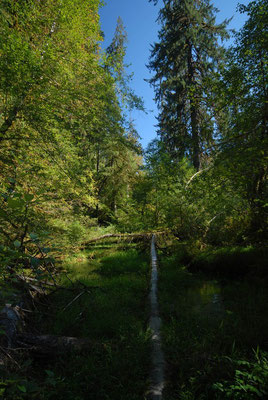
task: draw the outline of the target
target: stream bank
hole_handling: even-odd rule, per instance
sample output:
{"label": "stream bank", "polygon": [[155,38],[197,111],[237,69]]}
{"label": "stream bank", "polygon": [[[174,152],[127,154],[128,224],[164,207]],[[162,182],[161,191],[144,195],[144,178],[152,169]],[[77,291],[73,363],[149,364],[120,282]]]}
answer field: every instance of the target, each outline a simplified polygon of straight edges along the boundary
{"label": "stream bank", "polygon": [[[267,339],[268,323],[268,279],[262,275],[254,274],[251,268],[249,275],[223,275],[223,269],[219,275],[216,269],[217,264],[210,265],[210,273],[191,269],[185,253],[185,244],[178,244],[174,246],[166,247],[163,252],[159,251],[159,291],[160,313],[162,317],[162,332],[163,348],[167,364],[166,373],[166,384],[163,398],[170,400],[191,400],[260,399],[265,399],[268,394],[268,343]],[[229,258],[229,272],[231,263]],[[244,267],[239,265],[240,271]],[[230,258],[234,260],[233,253]]]}
{"label": "stream bank", "polygon": [[[113,238],[108,238],[104,241],[91,244],[88,249],[65,260],[61,267],[59,287],[36,299],[35,308],[29,313],[30,329],[36,334],[48,334],[89,339],[91,345],[88,351],[63,355],[34,356],[22,349],[17,349],[6,354],[8,363],[1,364],[0,397],[6,400],[54,400],[89,400],[137,400],[145,397],[152,382],[150,374],[152,333],[148,326],[150,311],[148,296],[151,286],[149,245],[119,242]],[[218,268],[229,260],[228,270],[236,269],[234,251],[229,259],[226,249],[223,259],[219,255],[223,250],[218,250],[205,256],[199,252],[191,266],[187,245],[179,242],[175,247],[172,242],[166,245],[158,243],[158,289],[159,311],[162,321],[161,331],[162,347],[165,358],[165,388],[163,392],[163,400],[195,400],[254,399],[267,398],[268,366],[267,356],[268,346],[267,338],[268,324],[268,282],[264,266],[258,261],[260,268],[255,270],[252,263],[249,275],[224,275],[222,266],[219,274]],[[13,293],[6,293],[7,298],[17,300]],[[196,268],[196,265],[208,265],[209,269]],[[239,271],[246,271],[242,264]]]}
{"label": "stream bank", "polygon": [[83,400],[87,399],[102,400],[106,399],[119,400],[139,400],[144,397],[149,385],[149,377],[151,350],[150,333],[148,329],[148,320],[149,312],[148,296],[150,285],[150,260],[149,251],[145,251],[136,244],[109,239],[94,244],[84,251],[63,262],[61,269],[67,271],[68,277],[62,272],[59,284],[65,289],[53,290],[45,296],[36,299],[36,308],[31,314],[31,330],[36,334],[48,334],[89,339],[92,344],[87,351],[63,355],[35,356],[21,350],[13,351],[8,364],[0,365],[0,398],[7,400],[55,400]]}

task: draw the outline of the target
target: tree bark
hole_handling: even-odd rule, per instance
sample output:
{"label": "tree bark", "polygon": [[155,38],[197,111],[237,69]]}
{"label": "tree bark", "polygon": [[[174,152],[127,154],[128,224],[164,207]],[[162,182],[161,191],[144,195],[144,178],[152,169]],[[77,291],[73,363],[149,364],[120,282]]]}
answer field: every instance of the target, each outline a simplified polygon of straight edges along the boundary
{"label": "tree bark", "polygon": [[[193,165],[198,172],[200,168],[200,151],[199,130],[198,117],[196,100],[195,97],[195,93],[190,94],[190,117],[191,121],[192,143],[192,157]],[[192,46],[188,41],[188,67],[189,81],[190,87],[195,88],[195,79],[194,75],[195,73],[192,54]]]}

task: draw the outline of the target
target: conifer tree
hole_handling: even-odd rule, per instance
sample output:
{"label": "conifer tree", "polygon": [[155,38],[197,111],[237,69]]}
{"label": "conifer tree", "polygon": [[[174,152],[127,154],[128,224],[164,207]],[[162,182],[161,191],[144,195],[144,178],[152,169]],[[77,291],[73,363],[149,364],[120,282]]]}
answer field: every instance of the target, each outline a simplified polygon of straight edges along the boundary
{"label": "conifer tree", "polygon": [[247,14],[248,18],[243,27],[236,35],[236,42],[229,52],[228,63],[222,76],[221,87],[222,91],[220,94],[225,115],[229,118],[226,130],[222,129],[223,138],[218,147],[218,158],[217,162],[227,168],[232,182],[235,182],[235,189],[246,201],[249,208],[248,215],[250,222],[248,230],[249,237],[262,241],[267,231],[267,207],[268,189],[267,184],[268,170],[267,166],[268,130],[268,32],[265,28],[268,23],[268,5],[266,0],[258,0],[250,2],[247,6],[239,5],[240,12]]}
{"label": "conifer tree", "polygon": [[223,49],[218,43],[219,38],[223,39],[228,36],[225,28],[227,21],[219,25],[215,25],[215,14],[217,10],[210,4],[210,0],[165,0],[164,5],[160,12],[159,17],[162,27],[159,33],[159,42],[154,44],[151,54],[149,69],[156,72],[150,82],[154,87],[160,112],[158,117],[160,138],[165,144],[172,157],[177,158],[185,155],[190,158],[197,171],[200,167],[200,155],[206,144],[211,142],[213,135],[213,108],[210,103],[210,81],[217,66],[223,57]]}
{"label": "conifer tree", "polygon": [[118,17],[117,24],[114,36],[111,43],[108,47],[106,51],[110,62],[110,72],[114,75],[115,79],[120,80],[124,72],[124,60],[126,53],[126,49],[127,33],[124,27],[121,17]]}

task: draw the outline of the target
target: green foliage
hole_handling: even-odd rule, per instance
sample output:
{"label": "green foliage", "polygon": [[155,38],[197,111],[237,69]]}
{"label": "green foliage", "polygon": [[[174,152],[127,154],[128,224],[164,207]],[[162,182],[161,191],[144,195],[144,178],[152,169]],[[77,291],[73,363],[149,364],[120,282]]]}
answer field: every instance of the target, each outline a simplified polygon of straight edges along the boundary
{"label": "green foliage", "polygon": [[209,249],[199,253],[191,262],[191,269],[195,271],[198,270],[208,273],[220,276],[236,277],[248,275],[249,274],[253,276],[268,276],[267,263],[268,248],[255,248],[252,246],[248,247],[224,247],[217,249]]}
{"label": "green foliage", "polygon": [[118,17],[114,36],[111,43],[107,48],[106,51],[107,58],[105,63],[105,67],[111,74],[114,79],[116,87],[116,90],[121,107],[126,108],[132,110],[136,108],[140,110],[144,111],[144,106],[142,98],[136,95],[134,91],[130,88],[129,84],[132,80],[133,74],[128,74],[127,71],[129,65],[126,65],[124,60],[126,53],[127,33],[123,24],[121,17]]}
{"label": "green foliage", "polygon": [[211,92],[211,82],[216,70],[223,59],[224,52],[222,47],[218,44],[218,39],[223,39],[229,36],[225,29],[227,21],[219,25],[215,24],[215,14],[217,10],[208,1],[172,1],[166,0],[158,15],[161,26],[159,34],[159,43],[154,44],[151,53],[149,68],[156,73],[150,82],[154,86],[160,113],[158,118],[159,122],[159,134],[169,153],[174,160],[187,155],[197,170],[200,166],[201,153],[213,143],[214,135],[212,119],[216,117]]}
{"label": "green foliage", "polygon": [[[240,11],[248,14],[248,19],[242,29],[236,35],[235,45],[227,52],[228,57],[223,60],[221,56],[221,48],[210,43],[216,35],[225,36],[224,24],[216,27],[213,7],[207,2],[186,1],[176,2],[165,1],[159,17],[162,24],[159,36],[160,41],[153,48],[150,66],[156,73],[151,81],[155,86],[160,111],[159,120],[160,141],[148,148],[148,164],[146,181],[152,184],[147,186],[144,198],[149,199],[143,220],[147,221],[148,216],[150,226],[168,226],[181,238],[198,241],[201,247],[209,244],[218,245],[266,243],[267,235],[267,94],[267,34],[262,32],[267,20],[267,5],[264,0],[252,1],[248,6],[241,6]],[[190,161],[198,169],[200,160],[200,170],[197,174],[190,166]],[[196,81],[189,78],[193,69]],[[196,47],[194,55],[186,55]],[[154,223],[151,214],[152,208],[155,216]],[[210,57],[206,51],[209,47]]]}
{"label": "green foliage", "polygon": [[[40,382],[33,378],[32,379],[26,378],[21,378],[23,377],[15,374],[11,377],[4,379],[2,378],[0,382],[0,394],[4,399],[9,400],[37,399],[46,400],[51,399],[55,396],[57,392],[56,388],[64,385],[63,380],[59,377],[55,376],[54,372],[49,370],[45,370],[43,382]],[[32,366],[32,359],[22,363],[21,376],[23,371],[26,375]],[[6,375],[6,371],[2,371],[2,376]]]}
{"label": "green foliage", "polygon": [[[265,398],[267,390],[267,346],[266,333],[268,324],[267,313],[267,275],[258,277],[254,266],[252,273],[244,280],[228,280],[216,281],[217,269],[213,269],[209,275],[190,273],[184,264],[189,263],[189,256],[195,250],[186,243],[174,242],[169,239],[158,244],[164,250],[160,255],[160,269],[159,292],[160,307],[162,318],[162,336],[168,371],[166,387],[164,395],[167,399],[209,400],[231,398],[252,399]],[[229,251],[229,258],[226,248],[222,264],[232,264],[234,270],[238,267],[238,263],[242,261],[242,267],[246,256],[242,259],[237,256],[238,250]],[[243,250],[251,261],[255,259],[252,248]],[[211,261],[211,267],[214,260],[220,260],[220,254],[218,258],[214,257]],[[266,254],[262,254],[263,268]],[[258,349],[253,354],[252,349]]]}
{"label": "green foliage", "polygon": [[[30,258],[34,242],[30,236],[33,231],[43,243],[42,247],[60,247],[63,252],[80,246],[97,223],[106,225],[116,222],[118,210],[123,208],[141,162],[138,138],[133,124],[126,125],[123,106],[117,92],[115,83],[120,81],[124,88],[126,97],[131,95],[124,77],[125,34],[119,30],[108,57],[109,69],[105,63],[105,57],[100,53],[99,0],[91,0],[86,2],[72,1],[26,1],[6,1],[1,4],[0,11],[1,24],[0,55],[0,143],[0,238],[12,258],[5,261],[5,265],[16,262],[15,257]],[[139,99],[133,95],[131,107],[139,106]],[[121,71],[118,77],[113,73],[116,64]],[[50,236],[43,240],[43,232],[49,232]]]}
{"label": "green foliage", "polygon": [[[134,245],[123,242],[117,243],[112,239],[95,243],[83,253],[83,260],[80,253],[62,265],[68,272],[68,279],[62,274],[60,284],[67,290],[54,291],[41,300],[47,304],[35,314],[31,321],[33,328],[53,334],[88,338],[92,343],[89,349],[79,354],[60,355],[55,358],[24,360],[25,354],[19,361],[20,369],[15,366],[9,370],[0,366],[2,379],[0,386],[6,400],[16,399],[67,400],[87,398],[101,400],[107,397],[122,400],[127,398],[137,400],[143,397],[148,387],[148,375],[150,363],[150,333],[147,329],[148,306],[147,301],[149,270],[148,256],[140,251]],[[87,287],[87,291],[74,302],[71,301]]]}
{"label": "green foliage", "polygon": [[218,382],[213,385],[213,388],[216,392],[216,399],[223,399],[230,398],[235,400],[238,399],[251,399],[264,398],[268,393],[268,364],[267,353],[258,351],[255,352],[255,360],[250,362],[243,360],[234,359],[227,357],[227,361],[230,363],[229,367],[234,373],[233,379],[228,381]]}

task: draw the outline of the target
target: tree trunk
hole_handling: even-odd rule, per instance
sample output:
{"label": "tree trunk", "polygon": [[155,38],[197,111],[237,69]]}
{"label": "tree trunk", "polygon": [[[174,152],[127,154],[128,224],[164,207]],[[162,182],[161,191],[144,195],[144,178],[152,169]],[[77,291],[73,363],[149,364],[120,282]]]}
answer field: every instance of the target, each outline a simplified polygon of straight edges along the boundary
{"label": "tree trunk", "polygon": [[250,233],[258,236],[262,237],[262,241],[267,235],[267,231],[266,227],[267,221],[267,213],[265,205],[266,201],[267,173],[267,167],[262,167],[258,172],[254,174],[252,182],[252,186],[250,192],[251,221],[250,229]]}
{"label": "tree trunk", "polygon": [[197,172],[200,168],[200,148],[198,130],[198,123],[196,107],[197,106],[193,105],[193,100],[191,100],[191,126],[192,130],[193,150],[193,164]]}
{"label": "tree trunk", "polygon": [[[192,157],[193,165],[198,172],[200,168],[200,151],[199,132],[198,115],[197,111],[198,107],[196,99],[195,93],[190,93],[190,116],[191,122],[192,144]],[[192,54],[192,46],[188,41],[188,67],[189,81],[190,89],[193,87],[195,90],[195,73]]]}

